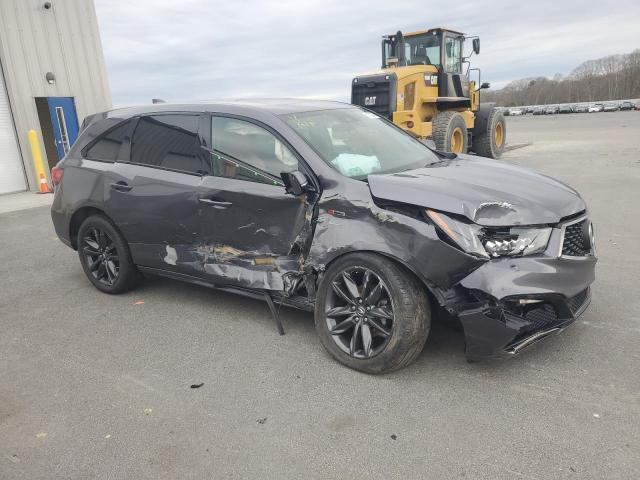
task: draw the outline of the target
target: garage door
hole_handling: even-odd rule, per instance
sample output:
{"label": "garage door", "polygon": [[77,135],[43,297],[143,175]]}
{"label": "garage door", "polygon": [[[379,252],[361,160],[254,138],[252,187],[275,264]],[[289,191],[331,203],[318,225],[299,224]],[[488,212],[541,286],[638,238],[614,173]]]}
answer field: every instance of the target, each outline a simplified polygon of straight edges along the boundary
{"label": "garage door", "polygon": [[25,190],[27,189],[21,157],[19,151],[5,86],[1,70],[0,71],[0,194],[5,193]]}

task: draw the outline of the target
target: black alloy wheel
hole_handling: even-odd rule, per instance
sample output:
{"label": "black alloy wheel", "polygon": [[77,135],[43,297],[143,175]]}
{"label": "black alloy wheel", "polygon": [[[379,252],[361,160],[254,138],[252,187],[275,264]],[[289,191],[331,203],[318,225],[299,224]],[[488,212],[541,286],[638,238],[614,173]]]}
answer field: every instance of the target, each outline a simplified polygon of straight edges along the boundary
{"label": "black alloy wheel", "polygon": [[96,288],[105,293],[114,294],[122,293],[134,287],[140,275],[132,260],[127,242],[114,224],[105,215],[92,215],[84,220],[80,226],[77,235],[77,248],[82,267],[87,277]]}
{"label": "black alloy wheel", "polygon": [[320,279],[315,302],[315,327],[322,345],[338,361],[353,369],[370,374],[381,374],[405,367],[417,359],[429,335],[431,315],[430,304],[425,287],[420,280],[407,269],[395,261],[373,252],[353,252],[344,255],[333,261],[323,273]]}
{"label": "black alloy wheel", "polygon": [[336,345],[344,352],[355,358],[364,359],[373,357],[383,350],[392,335],[394,323],[393,307],[388,288],[380,277],[370,269],[363,267],[350,267],[340,272],[331,282],[332,294],[328,295],[325,308],[326,323]]}
{"label": "black alloy wheel", "polygon": [[95,279],[106,286],[111,286],[117,281],[120,271],[120,259],[114,241],[109,237],[108,233],[97,227],[91,227],[82,239],[82,251],[85,256],[85,260],[89,270]]}

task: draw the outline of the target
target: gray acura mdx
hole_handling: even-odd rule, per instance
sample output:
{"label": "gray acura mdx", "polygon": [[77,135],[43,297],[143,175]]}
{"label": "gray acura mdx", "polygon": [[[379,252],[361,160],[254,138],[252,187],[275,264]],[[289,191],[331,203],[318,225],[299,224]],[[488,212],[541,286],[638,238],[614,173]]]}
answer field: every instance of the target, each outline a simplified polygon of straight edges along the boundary
{"label": "gray acura mdx", "polygon": [[436,152],[374,113],[343,103],[296,100],[261,101],[189,105],[160,105],[114,110],[86,118],[80,137],[66,157],[51,172],[56,187],[52,213],[55,230],[62,241],[77,251],[87,278],[101,291],[114,294],[133,288],[142,271],[226,290],[266,300],[281,331],[277,305],[282,304],[315,312],[315,326],[323,346],[344,365],[369,373],[387,372],[410,364],[422,352],[434,312],[448,312],[442,317],[460,320],[465,336],[465,353],[469,360],[512,355],[571,324],[588,307],[596,260],[592,227],[584,201],[576,191],[562,183],[526,169],[485,158]]}

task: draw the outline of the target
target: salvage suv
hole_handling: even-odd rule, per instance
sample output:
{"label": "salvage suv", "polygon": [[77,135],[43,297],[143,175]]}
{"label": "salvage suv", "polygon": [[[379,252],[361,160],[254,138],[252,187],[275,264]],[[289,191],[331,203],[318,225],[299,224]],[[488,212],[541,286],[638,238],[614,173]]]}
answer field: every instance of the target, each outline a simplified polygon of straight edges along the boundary
{"label": "salvage suv", "polygon": [[512,355],[570,325],[588,306],[596,259],[592,227],[584,200],[569,186],[529,170],[481,157],[437,152],[376,114],[354,106],[334,102],[267,100],[205,105],[158,105],[109,111],[86,119],[79,139],[51,174],[56,185],[51,217],[60,240],[77,251],[86,276],[100,291],[113,294],[132,289],[143,271],[266,300],[277,322],[278,303],[315,312],[315,328],[324,347],[344,365],[369,373],[383,373],[413,363],[425,345],[434,312],[447,312],[442,318],[458,318],[464,331],[466,357],[471,360]]}

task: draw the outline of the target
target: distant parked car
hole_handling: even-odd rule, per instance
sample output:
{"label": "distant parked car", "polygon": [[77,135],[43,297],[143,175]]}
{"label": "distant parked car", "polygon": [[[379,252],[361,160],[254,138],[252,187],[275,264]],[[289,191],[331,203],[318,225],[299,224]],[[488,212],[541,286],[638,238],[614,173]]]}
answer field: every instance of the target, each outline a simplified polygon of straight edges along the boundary
{"label": "distant parked car", "polygon": [[619,105],[615,103],[608,103],[604,105],[603,110],[605,112],[611,112],[618,111],[619,109]]}
{"label": "distant parked car", "polygon": [[547,107],[545,111],[545,114],[549,115],[552,114],[556,114],[559,112],[559,108],[556,106],[549,106],[551,107]]}
{"label": "distant parked car", "polygon": [[605,107],[601,104],[594,104],[589,106],[588,111],[589,113],[598,112],[602,112],[604,108]]}
{"label": "distant parked car", "polygon": [[571,105],[561,105],[558,110],[560,114],[562,114],[573,113],[574,111]]}
{"label": "distant parked car", "polygon": [[636,105],[629,101],[623,101],[620,106],[620,110],[634,110],[636,109]]}
{"label": "distant parked car", "polygon": [[545,109],[541,107],[536,107],[535,109],[534,107],[532,114],[535,115],[544,115],[545,113]]}
{"label": "distant parked car", "polygon": [[589,111],[589,107],[586,105],[576,105],[574,108],[574,113],[586,113]]}
{"label": "distant parked car", "polygon": [[520,116],[524,114],[523,110],[519,108],[511,108],[513,109],[509,109],[509,116]]}

